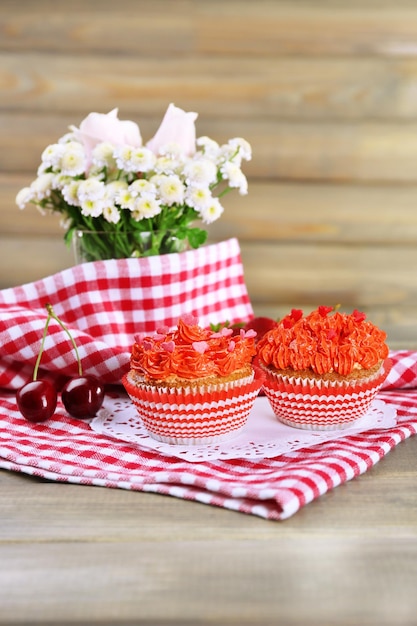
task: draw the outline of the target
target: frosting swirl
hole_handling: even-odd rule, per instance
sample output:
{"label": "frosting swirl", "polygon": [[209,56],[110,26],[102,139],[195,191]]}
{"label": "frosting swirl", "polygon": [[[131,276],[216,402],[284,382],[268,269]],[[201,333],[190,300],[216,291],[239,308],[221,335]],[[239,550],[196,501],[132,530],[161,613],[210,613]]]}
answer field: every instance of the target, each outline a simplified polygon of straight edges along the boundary
{"label": "frosting swirl", "polygon": [[261,363],[279,370],[288,369],[299,371],[310,370],[319,375],[333,372],[345,376],[351,374],[354,369],[371,369],[388,356],[389,350],[385,342],[387,334],[365,319],[365,314],[356,310],[349,314],[337,312],[330,316],[329,314],[334,308],[322,306],[305,317],[301,310],[294,309],[261,339],[257,346],[257,352]]}
{"label": "frosting swirl", "polygon": [[163,380],[179,378],[189,380],[218,376],[224,377],[251,364],[252,360],[256,353],[254,339],[257,333],[252,330],[246,331],[242,330],[236,336],[231,329],[223,328],[219,333],[200,327],[197,319],[192,316],[188,315],[179,319],[178,326],[172,330],[165,328],[159,329],[152,335],[137,335],[132,349],[130,363],[131,369],[136,370],[147,380]]}

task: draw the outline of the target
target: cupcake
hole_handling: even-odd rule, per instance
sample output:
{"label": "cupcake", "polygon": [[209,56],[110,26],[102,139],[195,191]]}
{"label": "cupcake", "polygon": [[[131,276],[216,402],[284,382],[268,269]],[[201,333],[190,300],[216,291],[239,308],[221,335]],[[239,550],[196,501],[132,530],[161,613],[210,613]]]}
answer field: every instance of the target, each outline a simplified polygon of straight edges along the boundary
{"label": "cupcake", "polygon": [[257,345],[258,362],[265,373],[263,389],[279,421],[298,428],[316,430],[325,430],[345,428],[367,413],[374,398],[388,374],[391,364],[388,358],[389,349],[385,342],[387,334],[367,320],[365,314],[356,310],[349,314],[338,312],[332,307],[321,306],[304,317],[303,311],[294,309],[260,340]]}
{"label": "cupcake", "polygon": [[262,384],[252,365],[252,361],[256,353],[255,340],[256,332],[242,330],[235,336],[232,329],[224,328],[218,332],[200,327],[197,319],[189,314],[179,319],[178,325],[173,329],[161,328],[151,335],[137,335],[131,352],[130,369],[123,379],[124,386],[135,406],[144,426],[151,437],[159,441],[175,444],[203,444],[224,441],[238,434],[245,424]]}

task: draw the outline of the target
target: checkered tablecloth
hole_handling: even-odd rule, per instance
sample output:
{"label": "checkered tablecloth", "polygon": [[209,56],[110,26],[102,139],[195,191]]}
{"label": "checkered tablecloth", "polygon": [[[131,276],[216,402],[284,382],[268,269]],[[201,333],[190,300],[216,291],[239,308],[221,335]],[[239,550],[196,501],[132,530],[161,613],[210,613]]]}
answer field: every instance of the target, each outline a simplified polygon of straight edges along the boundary
{"label": "checkered tablecloth", "polygon": [[[72,332],[79,347],[85,372],[96,375],[109,384],[109,394],[116,395],[124,393],[119,383],[128,366],[130,348],[134,333],[140,330],[152,331],[160,323],[174,324],[181,313],[190,312],[198,315],[202,324],[228,320],[232,322],[249,319],[253,314],[245,285],[238,242],[233,240],[178,255],[137,260],[107,261],[81,265],[34,283],[0,291],[0,467],[58,481],[159,493],[222,507],[275,520],[288,518],[305,505],[335,487],[367,471],[401,441],[417,433],[417,353],[409,351],[392,352],[393,367],[379,398],[396,407],[398,415],[397,427],[345,437],[269,459],[246,460],[236,459],[196,463],[191,463],[106,437],[92,431],[87,422],[68,417],[60,402],[53,418],[42,424],[30,424],[17,411],[14,391],[31,378],[46,318],[44,305],[48,300]],[[73,353],[67,336],[56,323],[51,322],[40,375],[54,380],[58,385],[77,372]]]}

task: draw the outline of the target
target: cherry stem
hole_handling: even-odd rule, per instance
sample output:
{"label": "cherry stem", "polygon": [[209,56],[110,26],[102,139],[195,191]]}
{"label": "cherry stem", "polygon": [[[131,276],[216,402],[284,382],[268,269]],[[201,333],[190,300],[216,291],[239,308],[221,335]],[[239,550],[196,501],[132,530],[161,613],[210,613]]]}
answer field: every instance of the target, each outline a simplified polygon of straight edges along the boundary
{"label": "cherry stem", "polygon": [[[47,303],[45,306],[48,313],[48,317],[45,328],[44,337],[46,336],[47,327],[51,318],[53,318],[61,327],[65,331],[69,338],[73,346],[76,355],[78,366],[78,373],[81,378],[83,373],[80,356],[74,339],[69,330],[54,312],[51,304]],[[41,346],[41,350],[42,352],[44,340]],[[40,357],[37,358],[40,360]]]}
{"label": "cherry stem", "polygon": [[51,316],[48,311],[48,316],[45,324],[41,345],[36,362],[34,367],[33,376],[33,381],[36,381],[39,367],[41,359],[47,334],[47,332]]}

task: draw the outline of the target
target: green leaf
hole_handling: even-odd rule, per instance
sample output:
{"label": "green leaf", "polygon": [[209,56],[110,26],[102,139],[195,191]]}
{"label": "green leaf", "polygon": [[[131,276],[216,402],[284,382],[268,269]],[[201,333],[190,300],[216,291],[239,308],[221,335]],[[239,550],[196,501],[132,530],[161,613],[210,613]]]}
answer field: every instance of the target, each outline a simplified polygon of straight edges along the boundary
{"label": "green leaf", "polygon": [[197,228],[192,228],[188,230],[188,240],[191,248],[197,249],[206,242],[207,238],[207,231]]}

